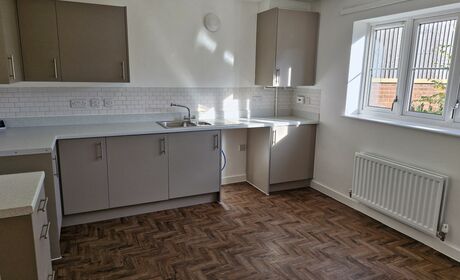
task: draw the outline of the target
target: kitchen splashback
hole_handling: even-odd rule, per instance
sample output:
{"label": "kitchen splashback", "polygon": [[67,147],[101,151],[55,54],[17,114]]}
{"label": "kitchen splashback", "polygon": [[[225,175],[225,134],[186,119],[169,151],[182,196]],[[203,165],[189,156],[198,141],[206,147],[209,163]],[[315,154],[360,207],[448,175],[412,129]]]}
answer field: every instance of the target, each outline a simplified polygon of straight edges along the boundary
{"label": "kitchen splashback", "polygon": [[[227,118],[272,116],[274,111],[274,89],[265,89],[261,87],[233,88],[167,88],[123,87],[6,87],[0,89],[0,118],[46,117],[53,116],[78,116],[101,115],[140,114],[181,112],[184,110],[169,107],[171,102],[187,105],[191,107],[194,115],[201,118]],[[294,109],[295,95],[292,90],[280,90],[279,97],[279,115],[290,115]],[[320,108],[316,103],[311,105],[313,114]],[[311,93],[315,101],[316,93]]]}

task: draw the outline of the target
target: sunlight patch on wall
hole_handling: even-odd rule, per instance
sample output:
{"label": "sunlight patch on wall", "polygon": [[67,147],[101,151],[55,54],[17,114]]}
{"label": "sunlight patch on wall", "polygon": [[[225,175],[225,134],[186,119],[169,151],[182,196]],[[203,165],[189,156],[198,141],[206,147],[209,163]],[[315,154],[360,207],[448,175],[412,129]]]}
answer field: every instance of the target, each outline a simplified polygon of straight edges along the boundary
{"label": "sunlight patch on wall", "polygon": [[196,44],[198,46],[204,47],[206,49],[213,53],[216,51],[217,47],[217,42],[210,37],[204,30],[200,30],[197,37]]}
{"label": "sunlight patch on wall", "polygon": [[224,118],[227,119],[237,119],[240,117],[239,106],[239,101],[236,99],[234,99],[234,95],[232,93],[231,95],[224,99],[223,102],[223,108],[225,108],[224,114]]}

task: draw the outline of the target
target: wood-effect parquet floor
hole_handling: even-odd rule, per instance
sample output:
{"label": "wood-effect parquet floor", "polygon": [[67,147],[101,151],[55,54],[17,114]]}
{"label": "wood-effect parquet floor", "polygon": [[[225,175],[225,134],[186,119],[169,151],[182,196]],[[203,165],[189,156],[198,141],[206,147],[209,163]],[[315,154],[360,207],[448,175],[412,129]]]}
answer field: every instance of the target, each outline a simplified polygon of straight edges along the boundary
{"label": "wood-effect parquet floor", "polygon": [[460,279],[460,264],[446,257],[424,245],[312,189],[281,192],[268,197],[246,184],[236,184],[223,187],[223,204],[213,203],[64,228],[62,234],[62,246],[63,258],[52,265],[57,272],[57,279],[261,279]]}

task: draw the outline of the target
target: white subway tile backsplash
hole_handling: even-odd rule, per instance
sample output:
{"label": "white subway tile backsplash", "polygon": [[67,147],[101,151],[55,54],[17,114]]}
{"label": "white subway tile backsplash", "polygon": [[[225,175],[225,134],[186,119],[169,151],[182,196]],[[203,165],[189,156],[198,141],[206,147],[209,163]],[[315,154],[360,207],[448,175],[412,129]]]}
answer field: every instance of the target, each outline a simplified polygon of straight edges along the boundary
{"label": "white subway tile backsplash", "polygon": [[[31,88],[21,87],[11,87],[7,88],[0,88],[0,118],[60,116],[104,115],[184,112],[179,108],[172,108],[168,105],[172,102],[186,105],[191,107],[194,115],[201,117],[219,117],[232,118],[252,116],[268,116],[273,115],[274,107],[274,90],[259,87],[237,88],[150,88],[128,87],[113,87],[93,88],[83,87],[79,88],[69,87]],[[280,90],[279,97],[279,114],[290,114],[295,107],[294,101],[296,92],[285,90]],[[310,103],[298,109],[319,112],[320,92],[309,93]],[[85,100],[88,105],[84,108],[70,108],[71,100]],[[100,101],[99,106],[90,107],[90,99],[96,99]]]}

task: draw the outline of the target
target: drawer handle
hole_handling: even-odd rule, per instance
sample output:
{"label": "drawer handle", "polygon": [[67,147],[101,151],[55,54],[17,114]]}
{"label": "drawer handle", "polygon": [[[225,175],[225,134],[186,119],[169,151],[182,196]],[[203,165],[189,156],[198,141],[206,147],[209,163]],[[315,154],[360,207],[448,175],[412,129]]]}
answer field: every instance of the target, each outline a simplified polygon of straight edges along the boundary
{"label": "drawer handle", "polygon": [[38,210],[38,212],[46,212],[48,201],[48,197],[47,197],[44,199],[40,200]]}
{"label": "drawer handle", "polygon": [[48,224],[42,226],[41,235],[40,234],[40,239],[48,239],[49,235],[50,226],[51,222],[46,223]]}
{"label": "drawer handle", "polygon": [[50,275],[49,273],[47,279],[50,280],[54,280],[55,278],[56,271],[55,273],[54,269]]}

